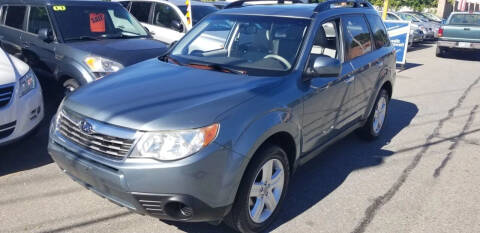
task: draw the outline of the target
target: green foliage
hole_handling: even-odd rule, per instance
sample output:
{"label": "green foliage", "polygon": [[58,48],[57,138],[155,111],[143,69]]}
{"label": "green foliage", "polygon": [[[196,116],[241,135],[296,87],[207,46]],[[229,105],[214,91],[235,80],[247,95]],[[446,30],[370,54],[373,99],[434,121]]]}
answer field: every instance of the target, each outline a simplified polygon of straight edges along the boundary
{"label": "green foliage", "polygon": [[[390,7],[395,9],[403,6],[407,6],[412,8],[415,10],[420,11],[426,8],[429,8],[436,7],[438,3],[438,0],[389,0],[389,5]],[[383,7],[384,3],[384,0],[370,0],[371,3],[377,6]]]}

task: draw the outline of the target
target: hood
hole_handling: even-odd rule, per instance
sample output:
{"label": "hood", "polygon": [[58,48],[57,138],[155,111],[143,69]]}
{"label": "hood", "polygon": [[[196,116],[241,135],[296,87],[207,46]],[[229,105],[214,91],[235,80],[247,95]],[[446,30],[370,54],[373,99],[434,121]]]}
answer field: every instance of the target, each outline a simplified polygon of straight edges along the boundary
{"label": "hood", "polygon": [[64,107],[89,118],[132,129],[149,131],[198,128],[212,124],[219,115],[243,102],[263,93],[279,84],[284,78],[260,77],[244,76],[204,70],[164,63],[155,58],[132,66],[79,89],[66,99]]}
{"label": "hood", "polygon": [[151,58],[160,56],[167,50],[167,46],[163,43],[152,39],[142,38],[136,39],[109,39],[94,41],[71,42],[67,44],[74,48],[96,55],[116,61],[125,66],[128,66]]}
{"label": "hood", "polygon": [[4,51],[0,49],[0,85],[2,85],[16,82],[16,80],[25,75],[28,71],[29,70],[29,66],[25,63],[13,56],[8,54]]}

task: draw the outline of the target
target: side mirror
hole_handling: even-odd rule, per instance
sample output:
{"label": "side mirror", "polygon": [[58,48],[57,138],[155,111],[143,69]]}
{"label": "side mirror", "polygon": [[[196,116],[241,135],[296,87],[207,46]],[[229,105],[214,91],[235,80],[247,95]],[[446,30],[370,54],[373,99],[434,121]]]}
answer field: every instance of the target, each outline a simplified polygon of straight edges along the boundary
{"label": "side mirror", "polygon": [[184,28],[183,29],[183,24],[182,24],[177,20],[172,20],[171,25],[172,28],[177,31],[182,32],[183,32]]}
{"label": "side mirror", "polygon": [[310,80],[314,78],[327,77],[338,77],[341,71],[341,64],[339,60],[327,56],[321,55],[317,57],[312,57],[304,73],[303,77],[304,81]]}
{"label": "side mirror", "polygon": [[41,28],[38,32],[38,37],[39,39],[48,43],[52,42],[54,40],[52,32],[49,29],[45,28]]}

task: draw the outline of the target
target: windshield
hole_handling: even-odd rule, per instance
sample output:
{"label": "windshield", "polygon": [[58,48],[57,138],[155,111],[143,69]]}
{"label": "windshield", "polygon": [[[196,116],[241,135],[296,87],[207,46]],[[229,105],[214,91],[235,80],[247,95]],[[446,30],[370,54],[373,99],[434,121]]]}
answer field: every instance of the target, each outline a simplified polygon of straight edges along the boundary
{"label": "windshield", "polygon": [[[218,10],[216,7],[211,6],[207,6],[193,5],[192,8],[192,16],[193,20],[192,21],[193,25],[195,25],[202,19],[206,16]],[[186,14],[187,10],[187,8],[184,4],[183,6],[178,6],[180,10],[181,10],[183,14]]]}
{"label": "windshield", "polygon": [[432,14],[428,13],[424,13],[425,17],[426,17],[433,21],[438,21],[438,22],[442,21],[442,19]]}
{"label": "windshield", "polygon": [[149,35],[145,30],[121,5],[113,4],[104,4],[106,5],[86,6],[67,6],[63,8],[54,8],[53,11],[62,36],[65,41],[97,39],[145,37]]}
{"label": "windshield", "polygon": [[402,19],[403,20],[415,22],[420,22],[420,21],[411,15],[407,14],[399,14],[399,15]]}
{"label": "windshield", "polygon": [[449,24],[456,25],[480,25],[480,15],[478,14],[456,14],[452,15],[449,21]]}
{"label": "windshield", "polygon": [[266,16],[224,15],[220,14],[211,16],[200,23],[177,44],[170,55],[172,59],[183,65],[194,64],[206,64],[234,69],[248,75],[273,76],[280,75],[288,73],[295,63],[310,21],[309,19],[300,19]]}
{"label": "windshield", "polygon": [[427,17],[421,13],[417,12],[411,12],[413,13],[409,13],[417,19],[424,22],[429,22],[433,20],[431,20]]}

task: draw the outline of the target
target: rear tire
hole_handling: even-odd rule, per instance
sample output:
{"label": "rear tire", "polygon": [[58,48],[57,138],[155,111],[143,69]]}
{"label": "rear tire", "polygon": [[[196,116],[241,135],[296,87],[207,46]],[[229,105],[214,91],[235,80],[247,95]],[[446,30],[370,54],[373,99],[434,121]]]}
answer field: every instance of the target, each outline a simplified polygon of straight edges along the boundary
{"label": "rear tire", "polygon": [[379,137],[383,130],[388,113],[388,105],[390,100],[388,92],[384,89],[382,89],[376,99],[375,104],[364,126],[357,130],[357,134],[362,138],[368,140],[373,140]]}
{"label": "rear tire", "polygon": [[236,199],[230,212],[224,220],[227,225],[237,231],[244,233],[250,233],[263,232],[271,225],[282,206],[288,186],[290,175],[289,164],[286,152],[278,146],[274,145],[264,145],[256,154],[250,163],[245,173],[238,191]]}
{"label": "rear tire", "polygon": [[436,52],[436,56],[439,57],[443,58],[447,56],[447,52],[448,52],[446,48],[438,47],[437,45]]}

